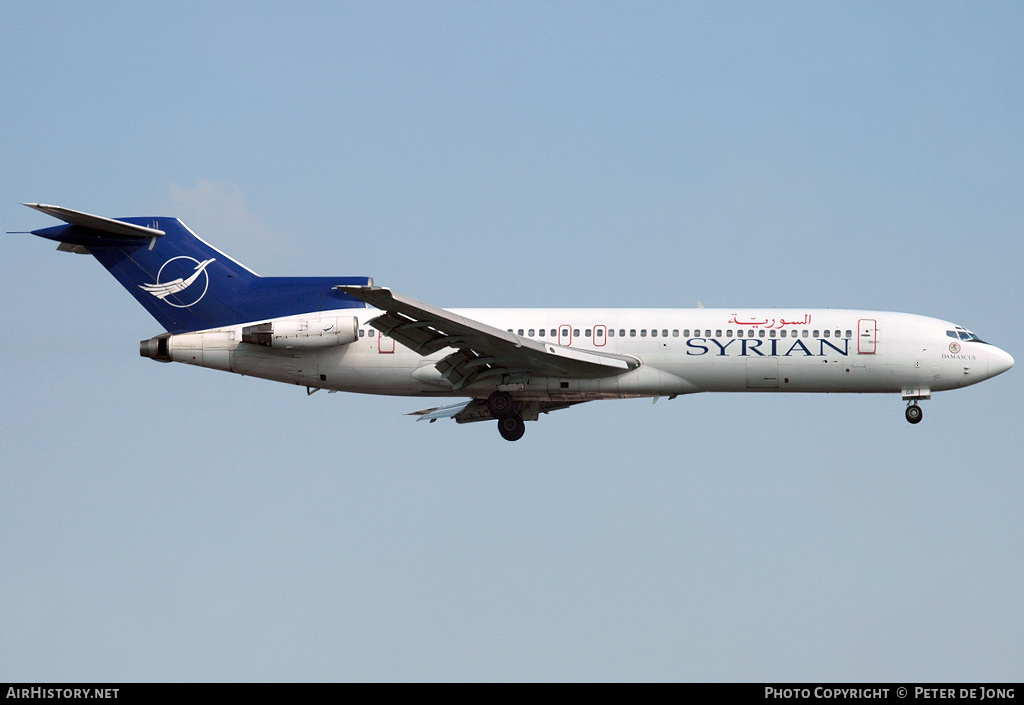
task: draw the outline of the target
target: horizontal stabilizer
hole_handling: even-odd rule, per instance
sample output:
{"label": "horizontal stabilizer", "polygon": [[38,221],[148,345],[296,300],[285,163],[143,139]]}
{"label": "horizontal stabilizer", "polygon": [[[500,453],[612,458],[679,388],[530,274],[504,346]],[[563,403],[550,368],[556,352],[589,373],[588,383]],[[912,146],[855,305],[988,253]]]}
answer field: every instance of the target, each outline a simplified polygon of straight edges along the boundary
{"label": "horizontal stabilizer", "polygon": [[139,239],[149,239],[166,235],[165,231],[90,214],[58,206],[34,203],[24,203],[24,205],[61,220],[67,223],[110,234],[116,237]]}
{"label": "horizontal stabilizer", "polygon": [[74,244],[65,242],[61,242],[57,247],[58,251],[89,255],[91,254],[85,246],[78,244]]}

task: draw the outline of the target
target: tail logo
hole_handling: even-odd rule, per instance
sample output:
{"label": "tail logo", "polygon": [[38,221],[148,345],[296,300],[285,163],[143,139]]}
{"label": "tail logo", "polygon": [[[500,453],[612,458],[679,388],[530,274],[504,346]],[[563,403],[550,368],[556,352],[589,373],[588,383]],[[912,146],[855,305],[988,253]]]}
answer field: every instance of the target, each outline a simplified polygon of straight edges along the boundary
{"label": "tail logo", "polygon": [[[201,262],[189,256],[179,256],[170,259],[162,265],[153,284],[141,284],[140,288],[173,307],[180,308],[187,308],[196,304],[205,296],[209,283],[209,277],[205,270],[210,263],[215,262],[215,257]],[[204,278],[203,283],[200,291],[198,285],[194,291],[199,292],[195,299],[187,303],[174,303],[166,298],[178,294],[196,285],[200,277]],[[186,260],[172,266],[169,272],[168,277],[180,272],[184,275],[168,281],[161,281],[161,277],[167,267],[178,260]],[[195,264],[194,269],[189,269],[191,263]]]}

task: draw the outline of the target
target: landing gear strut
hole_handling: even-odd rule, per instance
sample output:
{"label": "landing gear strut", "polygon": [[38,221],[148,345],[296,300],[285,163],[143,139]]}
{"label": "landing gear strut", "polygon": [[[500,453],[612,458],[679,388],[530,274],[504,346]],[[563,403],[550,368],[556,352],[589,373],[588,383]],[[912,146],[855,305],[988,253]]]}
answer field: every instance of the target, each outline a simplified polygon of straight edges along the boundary
{"label": "landing gear strut", "polygon": [[518,413],[514,414],[498,419],[498,428],[501,435],[506,441],[517,441],[525,434],[525,424],[522,418]]}
{"label": "landing gear strut", "polygon": [[923,419],[923,413],[916,401],[911,401],[906,408],[905,415],[908,422],[912,424],[917,424]]}

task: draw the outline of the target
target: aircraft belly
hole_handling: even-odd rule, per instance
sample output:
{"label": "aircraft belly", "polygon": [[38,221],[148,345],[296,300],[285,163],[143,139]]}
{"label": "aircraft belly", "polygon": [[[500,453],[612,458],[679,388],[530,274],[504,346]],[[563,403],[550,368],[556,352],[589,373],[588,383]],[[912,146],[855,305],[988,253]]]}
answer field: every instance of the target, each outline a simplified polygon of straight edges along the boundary
{"label": "aircraft belly", "polygon": [[874,360],[869,363],[857,365],[850,356],[827,356],[821,357],[792,359],[780,362],[780,391],[794,392],[877,393],[894,391],[885,373],[885,366],[876,364]]}
{"label": "aircraft belly", "polygon": [[403,396],[448,396],[445,392],[416,382],[411,376],[412,368],[384,367],[341,367],[330,373],[325,374],[326,379],[318,381],[318,386],[331,390],[361,393]]}
{"label": "aircraft belly", "polygon": [[[412,375],[418,366],[420,357],[401,353],[381,353],[375,348],[369,350],[355,346],[340,346],[319,351],[317,386],[332,390],[376,394],[390,394],[404,396],[425,394],[423,388],[428,386],[414,380]],[[436,389],[432,393],[440,396]]]}
{"label": "aircraft belly", "polygon": [[746,387],[745,358],[722,356],[703,356],[686,360],[679,364],[669,367],[675,374],[688,380],[698,387],[705,391],[743,391]]}
{"label": "aircraft belly", "polygon": [[919,359],[904,358],[897,360],[891,361],[888,367],[890,385],[898,389],[913,388],[938,389],[941,382],[941,375],[938,365],[929,364],[927,360]]}
{"label": "aircraft belly", "polygon": [[793,356],[702,356],[695,361],[689,361],[669,367],[675,374],[688,380],[705,391],[730,392],[852,392],[875,393],[899,391],[900,385],[894,385],[883,361],[875,357],[858,365],[848,356],[802,356]]}
{"label": "aircraft belly", "polygon": [[606,395],[616,395],[621,397],[669,396],[681,394],[689,394],[704,391],[701,387],[671,371],[649,364],[643,364],[638,368],[625,374],[614,377],[597,380],[585,380],[580,382],[581,388],[596,390]]}
{"label": "aircraft belly", "polygon": [[317,362],[316,351],[278,351],[260,346],[245,344],[238,344],[233,351],[232,356],[231,372],[288,383],[314,386],[317,379]]}

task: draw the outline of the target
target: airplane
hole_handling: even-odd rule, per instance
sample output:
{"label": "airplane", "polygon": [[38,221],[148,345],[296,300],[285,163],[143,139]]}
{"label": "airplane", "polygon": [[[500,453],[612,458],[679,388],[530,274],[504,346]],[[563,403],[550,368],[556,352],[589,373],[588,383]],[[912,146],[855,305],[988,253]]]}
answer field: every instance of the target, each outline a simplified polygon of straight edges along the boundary
{"label": "airplane", "polygon": [[669,397],[706,392],[881,393],[902,394],[907,422],[918,424],[923,416],[919,403],[935,392],[967,387],[1011,369],[1013,357],[957,324],[915,314],[840,309],[443,309],[376,285],[370,277],[262,277],[198,237],[176,217],[107,218],[53,205],[23,204],[66,223],[30,233],[59,243],[59,251],[92,255],[144,306],[166,331],[140,342],[140,355],[161,362],[178,362],[303,386],[309,395],[320,390],[417,397],[456,397],[459,403],[412,412],[419,420],[496,421],[501,437],[514,442],[525,434],[525,421],[592,400]]}

